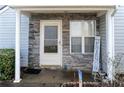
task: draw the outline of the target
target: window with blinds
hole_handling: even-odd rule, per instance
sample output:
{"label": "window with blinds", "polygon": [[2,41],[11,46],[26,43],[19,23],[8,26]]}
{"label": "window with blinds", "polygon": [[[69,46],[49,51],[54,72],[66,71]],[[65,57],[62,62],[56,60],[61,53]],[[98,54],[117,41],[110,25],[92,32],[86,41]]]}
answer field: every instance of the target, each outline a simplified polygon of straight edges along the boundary
{"label": "window with blinds", "polygon": [[69,52],[74,53],[93,53],[94,51],[94,44],[95,30],[95,21],[93,20],[81,20],[79,21],[71,21],[70,24],[70,38],[71,42],[70,46],[71,50],[70,48],[71,51]]}

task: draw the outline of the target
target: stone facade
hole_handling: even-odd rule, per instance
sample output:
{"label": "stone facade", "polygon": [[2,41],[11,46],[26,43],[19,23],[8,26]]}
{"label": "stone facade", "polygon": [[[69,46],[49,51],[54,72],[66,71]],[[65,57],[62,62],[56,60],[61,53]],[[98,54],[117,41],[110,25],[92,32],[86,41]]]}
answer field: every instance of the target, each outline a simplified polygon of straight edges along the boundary
{"label": "stone facade", "polygon": [[40,27],[39,26],[40,22],[38,21],[31,21],[30,25],[29,38],[29,66],[32,67],[38,67],[39,65],[39,56],[40,42],[40,35],[39,31]]}
{"label": "stone facade", "polygon": [[70,66],[70,69],[82,68],[80,69],[91,71],[92,65],[93,55],[91,54],[70,54],[70,39],[69,34],[70,36],[69,28],[69,24],[70,20],[96,20],[97,18],[96,19],[96,14],[92,13],[88,14],[90,13],[84,13],[86,14],[80,13],[65,13],[51,14],[49,13],[45,14],[40,13],[36,14],[32,14],[30,20],[30,24],[29,41],[29,65],[33,67],[38,67],[39,65],[39,57],[40,53],[39,55],[40,41],[40,20],[62,20],[62,30],[63,28],[62,35],[62,42],[63,40],[62,50],[63,54],[62,52],[63,59],[62,57],[63,66],[68,65],[69,68]]}

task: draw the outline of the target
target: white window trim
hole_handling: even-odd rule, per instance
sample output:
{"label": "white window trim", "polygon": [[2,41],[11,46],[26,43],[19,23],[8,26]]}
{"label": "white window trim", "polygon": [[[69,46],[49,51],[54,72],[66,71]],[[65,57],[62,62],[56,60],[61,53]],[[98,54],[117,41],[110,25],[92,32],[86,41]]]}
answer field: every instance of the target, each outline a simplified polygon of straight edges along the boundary
{"label": "white window trim", "polygon": [[[96,33],[96,20],[92,20],[94,21],[94,28],[95,32],[94,30],[94,36],[71,36],[71,30],[70,32],[70,54],[93,54],[93,52],[85,52],[85,43],[84,38],[87,37],[94,37],[95,39]],[[81,37],[82,39],[82,49],[81,53],[76,53],[75,51],[75,53],[71,51],[72,48],[71,43],[71,37]],[[71,20],[70,23],[73,22],[80,22],[84,20],[81,20]],[[93,21],[91,20],[85,20],[86,21]]]}

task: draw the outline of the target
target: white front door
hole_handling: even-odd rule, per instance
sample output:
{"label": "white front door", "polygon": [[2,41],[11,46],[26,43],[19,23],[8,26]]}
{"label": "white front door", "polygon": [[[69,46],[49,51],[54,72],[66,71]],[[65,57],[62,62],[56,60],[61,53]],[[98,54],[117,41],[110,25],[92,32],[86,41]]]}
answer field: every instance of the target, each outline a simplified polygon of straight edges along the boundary
{"label": "white front door", "polygon": [[40,23],[40,63],[41,67],[43,65],[62,65],[62,60],[61,62],[62,58],[61,59],[62,55],[62,21],[60,20],[41,20]]}

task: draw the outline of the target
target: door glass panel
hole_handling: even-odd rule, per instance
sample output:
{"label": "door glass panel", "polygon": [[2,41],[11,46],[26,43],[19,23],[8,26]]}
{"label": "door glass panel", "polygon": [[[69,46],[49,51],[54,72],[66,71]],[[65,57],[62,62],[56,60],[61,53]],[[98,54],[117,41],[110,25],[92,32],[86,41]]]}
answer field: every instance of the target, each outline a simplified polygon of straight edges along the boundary
{"label": "door glass panel", "polygon": [[57,26],[45,26],[45,39],[57,39]]}
{"label": "door glass panel", "polygon": [[45,26],[44,29],[45,27],[44,34],[44,52],[47,53],[57,53],[58,49],[58,42],[57,44],[58,38],[58,31],[57,33],[58,27],[56,26]]}

